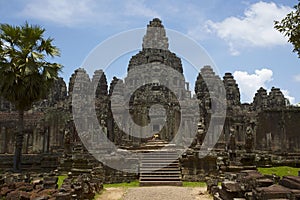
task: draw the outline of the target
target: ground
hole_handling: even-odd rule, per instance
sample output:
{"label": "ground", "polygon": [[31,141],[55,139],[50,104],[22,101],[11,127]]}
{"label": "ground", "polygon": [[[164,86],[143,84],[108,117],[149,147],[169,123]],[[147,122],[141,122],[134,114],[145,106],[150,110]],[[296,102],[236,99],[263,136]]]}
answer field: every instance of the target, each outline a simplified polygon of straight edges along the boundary
{"label": "ground", "polygon": [[97,199],[98,200],[155,200],[166,200],[170,199],[175,200],[210,200],[214,198],[207,194],[205,187],[185,187],[163,186],[159,186],[157,187],[132,187],[134,188],[116,187],[106,188],[103,192]]}

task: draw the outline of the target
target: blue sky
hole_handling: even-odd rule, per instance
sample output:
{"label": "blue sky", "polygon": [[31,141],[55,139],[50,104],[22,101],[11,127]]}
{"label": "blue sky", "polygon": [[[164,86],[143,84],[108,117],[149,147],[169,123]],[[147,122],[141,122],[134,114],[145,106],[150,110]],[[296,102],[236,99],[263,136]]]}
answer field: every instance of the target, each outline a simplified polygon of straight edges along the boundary
{"label": "blue sky", "polygon": [[[233,73],[239,85],[242,95],[242,102],[251,102],[255,92],[261,85],[270,91],[272,86],[280,87],[293,104],[300,102],[299,88],[300,84],[300,60],[295,53],[292,53],[292,45],[279,33],[273,27],[273,21],[281,19],[292,10],[293,5],[297,4],[297,0],[287,0],[261,1],[247,0],[241,1],[235,0],[185,1],[173,0],[151,1],[133,0],[129,1],[113,0],[29,0],[25,1],[17,0],[6,1],[2,0],[0,4],[0,23],[6,23],[19,25],[27,21],[31,24],[38,24],[46,29],[46,35],[55,38],[54,44],[61,49],[61,57],[54,60],[64,65],[62,76],[67,82],[74,70],[82,65],[83,61],[92,49],[109,37],[124,31],[136,28],[144,28],[152,18],[159,17],[166,28],[175,30],[187,35],[201,45],[209,54],[218,68],[221,76],[226,72]],[[126,55],[115,62],[112,72],[118,75],[125,73],[130,55]],[[192,86],[197,74],[193,77],[189,76],[188,78]],[[107,76],[111,78],[112,74]]]}

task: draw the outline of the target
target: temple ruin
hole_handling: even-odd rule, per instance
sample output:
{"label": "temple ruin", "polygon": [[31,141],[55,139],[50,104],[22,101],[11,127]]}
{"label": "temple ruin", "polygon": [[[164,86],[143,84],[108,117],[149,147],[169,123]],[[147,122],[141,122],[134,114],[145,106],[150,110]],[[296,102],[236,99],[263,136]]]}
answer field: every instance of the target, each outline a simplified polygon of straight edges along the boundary
{"label": "temple ruin", "polygon": [[[252,165],[260,166],[277,164],[300,166],[300,107],[290,105],[279,88],[272,88],[269,94],[265,88],[258,88],[252,103],[242,103],[240,99],[240,90],[236,81],[230,71],[222,77],[218,77],[210,66],[202,66],[195,83],[194,96],[190,90],[189,85],[185,79],[181,59],[174,53],[169,50],[168,38],[161,21],[155,17],[148,25],[148,30],[153,27],[160,27],[162,31],[158,34],[153,36],[149,31],[144,36],[142,49],[130,59],[127,70],[128,76],[122,80],[116,77],[109,81],[102,70],[95,71],[94,75],[91,80],[83,68],[76,69],[69,81],[68,90],[62,77],[56,81],[47,98],[35,103],[25,115],[25,125],[23,151],[23,169],[28,170],[46,171],[57,169],[64,171],[81,172],[90,173],[89,169],[95,168],[99,165],[81,144],[74,123],[72,113],[72,92],[77,89],[74,85],[75,79],[78,74],[86,74],[80,83],[83,88],[89,86],[94,80],[98,80],[95,96],[95,105],[98,121],[105,130],[108,139],[120,148],[129,149],[139,149],[149,140],[126,134],[125,130],[129,130],[133,123],[146,126],[149,121],[149,114],[151,105],[161,104],[161,109],[166,109],[166,126],[161,125],[162,113],[151,113],[156,116],[154,123],[147,131],[159,134],[160,139],[165,142],[169,142],[176,135],[181,114],[179,104],[187,106],[192,99],[199,101],[200,114],[198,123],[198,132],[188,151],[179,158],[179,164],[183,180],[194,181],[205,180],[205,176],[210,175],[217,176],[219,172],[229,170],[233,166],[243,170]],[[224,83],[226,92],[227,112],[224,126],[216,126],[214,131],[221,131],[221,135],[213,149],[206,158],[201,159],[197,156],[202,142],[207,132],[211,115],[211,97],[203,77],[203,76],[216,78]],[[132,120],[122,120],[123,127],[114,120],[112,109],[121,116],[123,111],[112,100],[112,94],[115,101],[119,96],[126,95],[133,86],[150,80],[147,73],[142,74],[137,78],[129,75],[134,71],[139,70],[140,67],[147,66],[149,70],[154,69],[158,63],[168,66],[182,75],[183,79],[178,79],[175,75],[169,74],[164,87],[159,83],[146,84],[132,95],[128,106]],[[13,105],[0,97],[0,170],[9,170],[12,166],[12,160],[14,151],[17,115]],[[135,179],[138,175],[126,174],[104,167],[105,182],[120,182]],[[186,122],[183,128],[187,133],[192,131],[191,124],[196,116],[190,115],[185,115]],[[169,84],[181,95],[177,98],[168,88]],[[122,88],[122,84],[129,86],[128,90]],[[139,129],[131,130],[138,135]],[[85,155],[80,157],[79,153]]]}

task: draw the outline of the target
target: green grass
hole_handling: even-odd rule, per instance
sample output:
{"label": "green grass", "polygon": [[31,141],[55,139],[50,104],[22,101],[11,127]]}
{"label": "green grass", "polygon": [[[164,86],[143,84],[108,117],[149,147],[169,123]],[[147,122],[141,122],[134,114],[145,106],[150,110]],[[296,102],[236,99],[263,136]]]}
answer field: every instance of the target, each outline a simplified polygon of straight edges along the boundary
{"label": "green grass", "polygon": [[136,180],[134,181],[133,181],[129,183],[119,183],[107,184],[103,184],[104,188],[115,187],[126,187],[124,188],[133,187],[137,187],[139,186],[139,182],[140,181]]}
{"label": "green grass", "polygon": [[263,168],[258,168],[258,171],[263,174],[267,174],[270,175],[274,174],[281,177],[284,176],[290,175],[294,176],[298,176],[298,171],[300,171],[300,168],[297,168],[285,166],[281,166],[279,167]]}
{"label": "green grass", "polygon": [[66,180],[67,176],[68,175],[61,175],[59,176],[58,177],[58,182],[57,183],[59,189],[62,185],[65,178]]}
{"label": "green grass", "polygon": [[183,187],[206,187],[207,186],[205,182],[183,182]]}

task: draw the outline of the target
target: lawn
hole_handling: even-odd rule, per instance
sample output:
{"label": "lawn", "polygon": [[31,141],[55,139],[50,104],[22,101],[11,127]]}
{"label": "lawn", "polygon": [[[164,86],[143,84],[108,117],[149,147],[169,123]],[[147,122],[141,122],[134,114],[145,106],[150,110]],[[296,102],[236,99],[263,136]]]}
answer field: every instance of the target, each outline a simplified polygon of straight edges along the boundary
{"label": "lawn", "polygon": [[59,189],[62,185],[65,178],[67,178],[67,175],[62,175],[58,176],[58,182],[57,183]]}
{"label": "lawn", "polygon": [[274,174],[281,177],[284,176],[290,175],[294,176],[298,176],[298,171],[300,171],[300,168],[297,168],[285,166],[282,166],[278,167],[262,168],[258,168],[258,171],[263,174],[267,174],[271,175]]}
{"label": "lawn", "polygon": [[206,187],[207,186],[205,182],[185,182],[184,180],[183,185],[183,187]]}
{"label": "lawn", "polygon": [[139,182],[140,181],[136,180],[128,183],[119,183],[107,184],[103,184],[104,189],[105,188],[114,187],[127,187],[125,188],[130,187],[137,187],[139,186]]}

